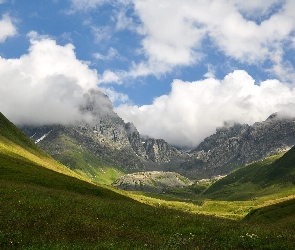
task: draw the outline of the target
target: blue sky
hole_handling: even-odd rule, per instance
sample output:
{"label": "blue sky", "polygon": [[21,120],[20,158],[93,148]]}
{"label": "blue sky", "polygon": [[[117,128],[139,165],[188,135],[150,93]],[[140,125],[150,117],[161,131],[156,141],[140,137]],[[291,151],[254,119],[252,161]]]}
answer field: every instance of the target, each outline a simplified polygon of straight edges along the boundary
{"label": "blue sky", "polygon": [[38,1],[0,0],[0,111],[17,124],[33,122],[40,124],[72,121],[73,117],[77,117],[81,96],[91,88],[98,88],[109,96],[112,101],[116,111],[124,120],[133,122],[140,133],[164,139],[175,145],[193,147],[226,122],[238,122],[251,124],[255,122],[264,120],[273,112],[280,112],[290,115],[294,115],[295,99],[294,81],[295,77],[294,63],[295,41],[295,0],[251,0],[247,1],[239,0],[117,0],[48,0]]}

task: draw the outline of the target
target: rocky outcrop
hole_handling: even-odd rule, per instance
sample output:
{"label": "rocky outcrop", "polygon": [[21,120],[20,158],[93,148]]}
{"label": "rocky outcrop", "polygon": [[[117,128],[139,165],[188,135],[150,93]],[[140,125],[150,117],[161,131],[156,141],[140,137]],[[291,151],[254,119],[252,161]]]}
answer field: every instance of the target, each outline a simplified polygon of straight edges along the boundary
{"label": "rocky outcrop", "polygon": [[127,123],[125,126],[125,127],[128,137],[130,144],[134,151],[138,156],[142,157],[147,160],[149,158],[147,154],[146,150],[143,145],[145,143],[141,140],[140,135],[133,123]]}
{"label": "rocky outcrop", "polygon": [[256,123],[251,126],[246,124],[225,124],[222,128],[217,128],[216,133],[205,139],[199,146],[189,153],[182,152],[171,146],[162,139],[142,138],[133,123],[126,123],[114,112],[109,98],[101,92],[92,90],[85,95],[85,103],[80,107],[84,118],[71,125],[62,125],[32,126],[20,127],[24,132],[44,150],[55,158],[71,168],[78,168],[82,161],[84,170],[89,165],[95,167],[97,163],[118,167],[129,173],[154,170],[176,172],[192,179],[198,179],[227,174],[236,168],[243,165],[291,148],[295,143],[295,118],[287,117],[277,114],[273,114],[263,122]]}
{"label": "rocky outcrop", "polygon": [[125,190],[151,192],[162,193],[171,188],[181,187],[188,186],[194,184],[189,179],[177,173],[173,172],[150,171],[152,172],[142,172],[131,174],[125,175],[116,180],[112,185],[115,187]]}
{"label": "rocky outcrop", "polygon": [[295,143],[295,118],[282,116],[278,114],[273,114],[268,119],[263,122],[256,123],[251,126],[244,124],[227,124],[223,127],[217,129],[215,134],[207,138],[195,149],[190,154],[191,158],[188,161],[181,163],[180,169],[185,169],[190,172],[190,176],[206,177],[228,173],[237,167],[242,166],[248,163],[259,160],[274,154],[290,149]]}
{"label": "rocky outcrop", "polygon": [[109,165],[118,167],[128,172],[135,172],[149,170],[161,170],[161,163],[170,161],[176,155],[182,154],[178,150],[170,146],[163,140],[152,140],[148,143],[151,147],[146,148],[135,126],[131,123],[125,123],[113,110],[112,104],[107,96],[100,92],[92,90],[85,95],[85,104],[81,107],[81,111],[84,115],[84,119],[78,121],[74,124],[68,125],[27,126],[19,127],[44,150],[55,158],[71,168],[75,168],[80,164],[77,161],[77,155],[80,155],[78,160],[84,161],[84,165],[95,165],[97,161]]}
{"label": "rocky outcrop", "polygon": [[175,148],[171,146],[165,141],[161,139],[156,139],[148,138],[144,143],[144,147],[149,158],[153,161],[157,163],[165,163],[170,162],[170,160],[183,154]]}

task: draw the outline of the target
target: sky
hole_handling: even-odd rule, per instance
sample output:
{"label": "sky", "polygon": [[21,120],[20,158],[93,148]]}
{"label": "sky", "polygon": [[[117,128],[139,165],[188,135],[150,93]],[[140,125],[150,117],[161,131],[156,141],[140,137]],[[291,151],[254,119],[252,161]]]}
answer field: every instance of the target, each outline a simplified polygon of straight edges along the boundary
{"label": "sky", "polygon": [[92,89],[98,89],[108,95],[112,102],[116,113],[126,122],[133,122],[141,134],[164,139],[173,145],[190,148],[197,146],[204,138],[214,133],[217,127],[237,122],[251,124],[265,120],[271,113],[280,112],[294,117],[295,111],[295,71],[294,67],[295,43],[295,0],[136,0],[49,0],[37,1],[9,0],[0,0],[0,111],[16,124],[35,124],[39,125],[59,123],[68,124],[82,117],[79,108],[83,103],[83,95]]}

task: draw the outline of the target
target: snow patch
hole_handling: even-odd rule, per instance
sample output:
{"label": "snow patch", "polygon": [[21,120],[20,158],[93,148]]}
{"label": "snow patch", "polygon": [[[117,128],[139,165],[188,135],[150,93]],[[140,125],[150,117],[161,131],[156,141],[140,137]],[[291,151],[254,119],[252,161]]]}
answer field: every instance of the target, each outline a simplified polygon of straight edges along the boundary
{"label": "snow patch", "polygon": [[49,131],[49,132],[45,134],[41,137],[35,141],[35,145],[36,144],[45,139],[52,130]]}

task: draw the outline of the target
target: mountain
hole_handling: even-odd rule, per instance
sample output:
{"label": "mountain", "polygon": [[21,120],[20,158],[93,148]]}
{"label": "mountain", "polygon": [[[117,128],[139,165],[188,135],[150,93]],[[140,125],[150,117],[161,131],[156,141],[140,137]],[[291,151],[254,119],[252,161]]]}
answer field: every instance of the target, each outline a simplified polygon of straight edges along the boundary
{"label": "mountain", "polygon": [[216,176],[230,173],[233,170],[244,165],[267,157],[271,155],[286,151],[295,145],[295,118],[283,116],[276,113],[267,118],[265,121],[256,123],[251,126],[246,124],[226,124],[222,128],[217,128],[216,133],[208,137],[196,148],[190,152],[190,159],[182,163],[179,167],[181,171],[173,170],[182,174],[186,172],[190,173],[190,176],[201,178],[206,178],[212,176]]}
{"label": "mountain", "polygon": [[[263,225],[247,223],[210,216],[179,211],[165,207],[168,201],[158,200],[157,206],[152,206],[135,201],[126,196],[127,193],[87,182],[77,178],[79,176],[66,167],[57,162],[39,148],[0,113],[0,227],[0,249],[143,249],[213,249],[266,249],[294,249],[294,227],[278,227],[276,223],[267,228]],[[181,202],[181,207],[186,203]],[[175,205],[172,200],[171,204]]]}
{"label": "mountain", "polygon": [[282,193],[286,196],[294,194],[295,190],[295,145],[287,153],[276,155],[248,165],[235,171],[222,179],[216,182],[205,191],[205,194],[209,197],[216,199],[231,200],[248,200],[255,199],[255,197]]}
{"label": "mountain", "polygon": [[116,180],[112,185],[113,186],[125,190],[139,191],[150,192],[162,193],[166,191],[171,188],[182,187],[188,186],[193,184],[193,182],[177,173],[171,172],[152,171],[148,172],[141,172],[132,174],[128,174],[121,177]]}
{"label": "mountain", "polygon": [[109,184],[125,173],[130,173],[151,170],[157,170],[161,169],[161,164],[165,164],[174,158],[178,157],[182,157],[182,153],[175,148],[171,147],[163,140],[149,139],[145,142],[141,140],[139,133],[133,124],[124,122],[113,110],[112,104],[108,97],[99,91],[92,90],[84,96],[85,101],[85,105],[81,107],[81,111],[84,115],[85,119],[77,121],[75,124],[65,125],[60,124],[56,125],[36,126],[20,126],[21,130],[34,141],[39,146],[57,160],[78,173],[91,178],[94,181]]}
{"label": "mountain", "polygon": [[190,179],[200,179],[227,174],[234,170],[251,162],[256,161],[277,153],[285,151],[295,145],[295,118],[288,117],[275,113],[263,122],[258,122],[252,125],[233,123],[226,123],[223,127],[217,128],[216,133],[208,137],[189,153],[183,152],[170,145],[162,139],[143,138],[132,123],[125,123],[113,110],[112,104],[108,97],[99,91],[92,90],[84,96],[85,104],[80,107],[84,117],[73,124],[61,124],[36,126],[30,125],[20,127],[35,143],[57,160],[78,173],[97,182],[110,184],[124,174],[145,171],[153,171],[176,172]]}

